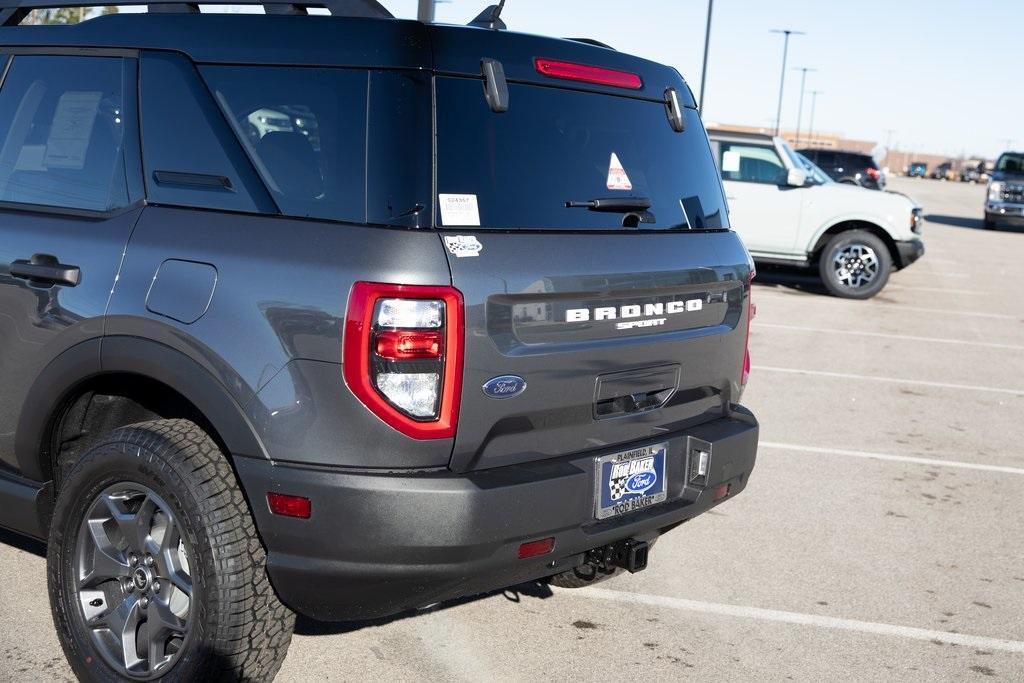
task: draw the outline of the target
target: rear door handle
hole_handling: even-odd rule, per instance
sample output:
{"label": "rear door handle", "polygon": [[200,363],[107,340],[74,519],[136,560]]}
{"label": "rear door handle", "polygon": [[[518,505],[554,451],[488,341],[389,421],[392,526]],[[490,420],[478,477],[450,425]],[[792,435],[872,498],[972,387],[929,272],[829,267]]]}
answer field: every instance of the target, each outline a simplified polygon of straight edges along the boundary
{"label": "rear door handle", "polygon": [[10,275],[16,278],[28,280],[31,284],[48,285],[58,284],[73,287],[79,284],[81,277],[81,272],[79,266],[61,264],[55,256],[44,254],[34,254],[30,260],[15,260],[10,267]]}

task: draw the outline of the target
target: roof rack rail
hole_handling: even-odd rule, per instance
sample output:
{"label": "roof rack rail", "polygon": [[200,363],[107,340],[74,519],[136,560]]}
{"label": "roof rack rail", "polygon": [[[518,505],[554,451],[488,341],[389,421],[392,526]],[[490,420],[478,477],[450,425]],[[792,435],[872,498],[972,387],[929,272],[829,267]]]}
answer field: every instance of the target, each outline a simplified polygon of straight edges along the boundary
{"label": "roof rack rail", "polygon": [[[177,0],[0,0],[0,26],[17,26],[32,10],[71,7],[134,6],[148,6],[150,12],[171,13],[198,13],[200,3]],[[309,7],[325,8],[334,16],[394,19],[394,15],[376,0],[202,0],[202,4],[221,5],[263,5],[267,14],[306,14]]]}

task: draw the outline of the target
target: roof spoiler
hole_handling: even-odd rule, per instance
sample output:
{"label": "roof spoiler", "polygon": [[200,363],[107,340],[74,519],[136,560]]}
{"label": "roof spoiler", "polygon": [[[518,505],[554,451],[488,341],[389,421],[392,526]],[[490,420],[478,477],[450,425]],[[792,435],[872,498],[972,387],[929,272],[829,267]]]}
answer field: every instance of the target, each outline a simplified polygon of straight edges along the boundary
{"label": "roof spoiler", "polygon": [[[150,12],[175,13],[199,13],[199,3],[184,2],[176,0],[0,0],[0,26],[17,26],[32,11],[38,9],[53,9],[70,7],[133,6],[149,6]],[[390,19],[395,17],[377,0],[202,0],[202,4],[263,6],[267,14],[306,14],[309,7],[325,8],[334,16],[340,16]]]}

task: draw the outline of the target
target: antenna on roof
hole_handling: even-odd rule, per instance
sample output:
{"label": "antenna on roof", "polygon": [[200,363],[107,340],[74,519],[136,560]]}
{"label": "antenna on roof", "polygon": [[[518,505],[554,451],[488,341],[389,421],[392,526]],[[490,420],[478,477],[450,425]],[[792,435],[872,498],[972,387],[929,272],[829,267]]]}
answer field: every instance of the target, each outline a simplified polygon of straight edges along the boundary
{"label": "antenna on roof", "polygon": [[497,30],[506,30],[507,26],[500,16],[504,8],[505,0],[500,0],[499,4],[489,6],[468,25]]}

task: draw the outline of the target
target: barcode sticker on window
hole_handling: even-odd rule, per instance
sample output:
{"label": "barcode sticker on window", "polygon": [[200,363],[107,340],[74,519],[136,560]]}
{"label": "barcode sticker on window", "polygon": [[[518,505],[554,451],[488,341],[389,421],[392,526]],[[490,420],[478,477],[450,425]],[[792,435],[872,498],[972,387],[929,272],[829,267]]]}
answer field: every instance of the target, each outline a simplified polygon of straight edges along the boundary
{"label": "barcode sticker on window", "polygon": [[481,226],[477,194],[439,194],[440,211],[442,222],[445,227],[476,227]]}

